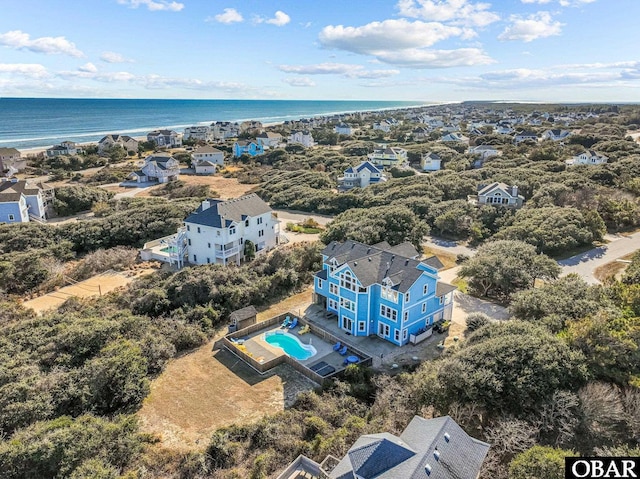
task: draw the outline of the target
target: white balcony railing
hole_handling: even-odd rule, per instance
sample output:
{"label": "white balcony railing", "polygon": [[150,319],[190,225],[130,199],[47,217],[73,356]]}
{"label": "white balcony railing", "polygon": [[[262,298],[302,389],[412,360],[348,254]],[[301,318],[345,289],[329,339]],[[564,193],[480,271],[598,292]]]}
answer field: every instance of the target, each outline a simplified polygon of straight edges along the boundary
{"label": "white balcony railing", "polygon": [[215,252],[215,256],[218,258],[227,258],[236,254],[240,252],[240,248],[239,246],[235,246],[227,249],[216,249]]}

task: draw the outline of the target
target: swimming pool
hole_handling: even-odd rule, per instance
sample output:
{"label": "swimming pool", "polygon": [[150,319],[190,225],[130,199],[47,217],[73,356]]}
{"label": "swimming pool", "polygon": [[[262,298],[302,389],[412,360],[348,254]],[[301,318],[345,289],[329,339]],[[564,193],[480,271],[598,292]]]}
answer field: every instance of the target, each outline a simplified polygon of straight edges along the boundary
{"label": "swimming pool", "polygon": [[264,338],[266,342],[281,349],[289,356],[299,360],[305,360],[317,355],[317,350],[311,345],[304,344],[297,338],[290,334],[282,332],[275,332],[273,331],[265,333]]}
{"label": "swimming pool", "polygon": [[177,247],[173,246],[168,246],[163,248],[159,251],[163,252],[176,253],[178,252],[178,251]]}

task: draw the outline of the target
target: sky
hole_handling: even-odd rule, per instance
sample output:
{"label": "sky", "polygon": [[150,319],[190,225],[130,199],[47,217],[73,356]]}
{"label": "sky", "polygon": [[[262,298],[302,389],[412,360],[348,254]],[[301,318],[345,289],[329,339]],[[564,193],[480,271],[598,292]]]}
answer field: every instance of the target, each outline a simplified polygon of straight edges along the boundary
{"label": "sky", "polygon": [[2,0],[0,19],[0,97],[174,98],[215,99],[392,100],[426,101],[499,100],[569,102],[640,102],[640,60],[638,51],[640,0],[281,0]]}

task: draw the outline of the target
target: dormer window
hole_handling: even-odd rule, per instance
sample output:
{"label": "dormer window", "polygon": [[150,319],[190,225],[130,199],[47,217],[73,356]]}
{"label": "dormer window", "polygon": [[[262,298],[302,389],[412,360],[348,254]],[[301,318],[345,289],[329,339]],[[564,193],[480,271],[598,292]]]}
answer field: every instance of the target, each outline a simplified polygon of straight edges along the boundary
{"label": "dormer window", "polygon": [[231,226],[229,229],[229,233],[230,235],[234,235],[236,233],[236,229],[235,226]]}
{"label": "dormer window", "polygon": [[343,287],[352,291],[356,291],[357,286],[356,281],[356,280],[348,270],[341,275],[340,282],[341,287]]}

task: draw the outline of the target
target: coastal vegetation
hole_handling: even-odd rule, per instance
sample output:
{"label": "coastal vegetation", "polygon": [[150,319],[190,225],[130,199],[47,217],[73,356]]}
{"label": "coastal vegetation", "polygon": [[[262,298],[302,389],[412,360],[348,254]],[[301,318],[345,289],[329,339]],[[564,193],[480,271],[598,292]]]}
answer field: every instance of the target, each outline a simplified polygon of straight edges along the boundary
{"label": "coastal vegetation", "polygon": [[[425,417],[449,415],[474,437],[492,444],[481,477],[507,479],[562,477],[563,457],[575,455],[640,455],[640,253],[634,254],[621,277],[592,286],[576,275],[562,276],[553,258],[605,240],[605,234],[635,229],[640,223],[640,146],[626,135],[628,125],[640,123],[639,111],[601,106],[590,110],[605,114],[584,121],[563,146],[549,141],[517,145],[487,128],[472,143],[502,146],[502,156],[487,159],[478,169],[466,148],[446,146],[432,137],[416,141],[409,128],[399,127],[386,134],[369,130],[346,140],[326,129],[317,136],[333,149],[273,148],[260,157],[239,159],[228,174],[260,185],[260,195],[274,207],[336,215],[318,235],[322,243],[352,239],[371,244],[386,241],[392,246],[408,240],[418,248],[428,233],[478,244],[475,256],[459,256],[460,270],[470,293],[507,305],[513,319],[497,322],[480,313],[467,316],[465,338],[446,348],[437,358],[386,373],[351,365],[342,377],[321,388],[299,394],[293,407],[254,422],[226,426],[191,450],[171,449],[157,437],[143,433],[136,414],[150,390],[150,384],[172,359],[206,343],[226,326],[229,313],[245,306],[267,307],[307,287],[321,266],[321,242],[281,247],[237,266],[204,265],[175,270],[161,269],[135,280],[126,288],[95,298],[69,298],[59,309],[38,315],[20,305],[23,298],[60,287],[63,275],[79,281],[101,272],[130,268],[143,243],[174,233],[204,197],[217,196],[208,188],[176,182],[161,187],[150,197],[117,199],[96,185],[124,179],[129,167],[105,167],[76,185],[56,189],[58,213],[94,210],[96,218],[70,223],[0,225],[0,470],[7,478],[141,478],[273,478],[301,453],[320,462],[328,453],[341,458],[360,435],[385,431],[398,434],[416,413]],[[396,174],[385,183],[337,194],[336,179],[349,166],[359,164],[381,139],[407,149],[413,165],[429,150],[439,153],[445,170],[429,174]],[[496,181],[517,186],[525,199],[522,210],[472,205],[466,200],[480,185]],[[603,165],[567,167],[563,161],[586,147],[606,153],[610,161]],[[570,107],[554,106],[548,110],[560,114]],[[544,108],[525,104],[522,111]],[[301,228],[318,227],[309,220]],[[552,123],[533,128],[539,133]]]}

